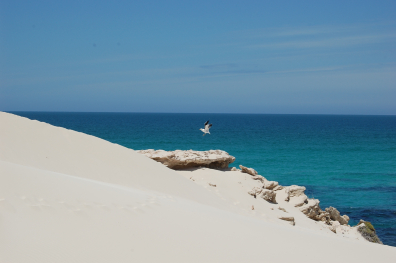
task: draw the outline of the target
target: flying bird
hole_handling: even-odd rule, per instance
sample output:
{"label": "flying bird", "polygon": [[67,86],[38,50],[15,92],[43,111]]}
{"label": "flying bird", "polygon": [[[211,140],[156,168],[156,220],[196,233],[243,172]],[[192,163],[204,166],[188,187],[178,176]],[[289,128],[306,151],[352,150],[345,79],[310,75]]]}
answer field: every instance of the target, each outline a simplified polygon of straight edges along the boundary
{"label": "flying bird", "polygon": [[208,133],[209,134],[210,134],[209,130],[211,126],[212,128],[212,124],[209,124],[209,119],[205,124],[204,123],[205,127],[204,129],[200,128],[200,130],[204,133],[203,136]]}

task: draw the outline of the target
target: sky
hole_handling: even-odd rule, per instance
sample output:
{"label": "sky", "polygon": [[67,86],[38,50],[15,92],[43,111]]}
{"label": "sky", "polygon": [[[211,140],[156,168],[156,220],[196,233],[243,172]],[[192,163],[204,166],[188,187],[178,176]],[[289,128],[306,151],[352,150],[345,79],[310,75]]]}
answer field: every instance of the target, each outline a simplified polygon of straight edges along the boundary
{"label": "sky", "polygon": [[238,113],[289,114],[353,114],[396,115],[396,1],[215,1],[98,1],[35,1],[1,0],[0,5],[0,111],[130,112]]}

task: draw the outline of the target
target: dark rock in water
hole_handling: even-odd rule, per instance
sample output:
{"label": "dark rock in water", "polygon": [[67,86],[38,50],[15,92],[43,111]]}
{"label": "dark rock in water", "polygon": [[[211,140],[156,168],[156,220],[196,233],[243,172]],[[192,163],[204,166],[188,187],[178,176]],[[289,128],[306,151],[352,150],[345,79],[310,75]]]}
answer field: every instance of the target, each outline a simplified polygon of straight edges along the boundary
{"label": "dark rock in water", "polygon": [[370,242],[376,243],[383,244],[382,242],[376,234],[376,233],[375,229],[371,223],[366,221],[360,220],[358,226],[360,225],[362,226],[358,227],[358,231],[364,238]]}

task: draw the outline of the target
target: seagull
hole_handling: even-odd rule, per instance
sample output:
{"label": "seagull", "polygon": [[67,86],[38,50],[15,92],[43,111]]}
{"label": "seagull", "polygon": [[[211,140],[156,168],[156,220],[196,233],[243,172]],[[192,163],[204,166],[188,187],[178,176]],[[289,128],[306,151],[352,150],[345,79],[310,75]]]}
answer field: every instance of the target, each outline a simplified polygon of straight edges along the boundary
{"label": "seagull", "polygon": [[212,125],[213,124],[209,124],[209,120],[207,121],[206,121],[204,125],[205,125],[205,128],[203,129],[201,128],[200,130],[204,133],[203,136],[208,133],[209,134],[210,134],[209,130]]}

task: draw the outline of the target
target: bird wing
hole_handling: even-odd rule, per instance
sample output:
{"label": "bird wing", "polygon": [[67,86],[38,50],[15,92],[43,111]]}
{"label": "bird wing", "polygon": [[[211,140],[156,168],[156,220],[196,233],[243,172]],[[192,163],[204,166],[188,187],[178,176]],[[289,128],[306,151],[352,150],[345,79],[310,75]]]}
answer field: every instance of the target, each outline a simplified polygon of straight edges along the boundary
{"label": "bird wing", "polygon": [[209,121],[210,120],[206,121],[204,125],[206,126],[209,122]]}
{"label": "bird wing", "polygon": [[205,127],[205,132],[209,132],[209,128],[213,125],[211,124],[206,124]]}

